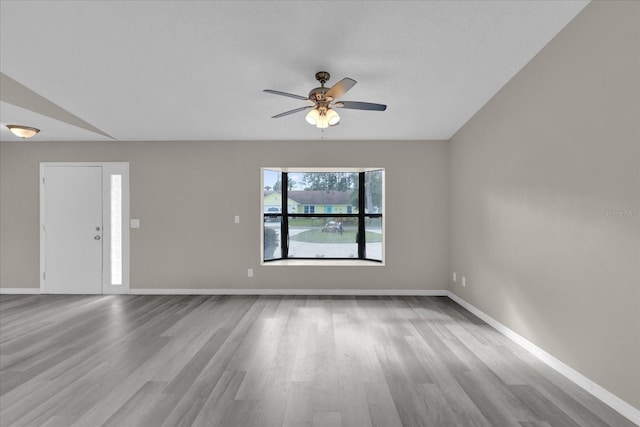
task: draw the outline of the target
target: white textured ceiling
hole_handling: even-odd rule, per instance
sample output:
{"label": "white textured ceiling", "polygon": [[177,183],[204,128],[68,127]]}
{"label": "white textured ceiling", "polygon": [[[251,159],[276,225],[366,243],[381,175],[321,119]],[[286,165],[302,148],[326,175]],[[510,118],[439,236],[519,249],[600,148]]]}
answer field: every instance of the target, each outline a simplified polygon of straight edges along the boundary
{"label": "white textured ceiling", "polygon": [[[582,1],[147,1],[0,1],[0,73],[117,140],[309,140],[322,138],[340,140],[403,140],[448,139],[562,29],[588,2]],[[322,69],[332,73],[328,86],[347,76],[359,82],[341,99],[388,104],[387,112],[340,110],[341,126],[321,131],[305,123],[304,112],[272,120],[272,115],[305,105],[303,101],[264,93],[262,89],[273,89],[306,96],[317,84],[313,75]],[[17,122],[42,129],[36,140],[109,140],[105,136],[56,119],[46,106],[23,105],[0,94],[1,140],[15,140],[4,125]]]}

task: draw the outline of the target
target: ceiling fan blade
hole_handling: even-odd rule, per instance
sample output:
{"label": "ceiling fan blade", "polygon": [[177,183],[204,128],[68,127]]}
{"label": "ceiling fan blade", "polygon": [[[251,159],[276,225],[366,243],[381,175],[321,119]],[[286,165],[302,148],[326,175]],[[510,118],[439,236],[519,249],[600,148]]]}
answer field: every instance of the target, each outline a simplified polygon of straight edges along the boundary
{"label": "ceiling fan blade", "polygon": [[337,99],[353,87],[357,82],[350,78],[344,78],[329,89],[325,95],[325,97],[330,97],[334,99]]}
{"label": "ceiling fan blade", "polygon": [[310,99],[308,97],[297,95],[279,91],[267,89],[264,90],[264,92],[278,95],[285,96],[297,99],[302,100],[308,101]]}
{"label": "ceiling fan blade", "polygon": [[274,116],[271,117],[273,118],[278,118],[292,114],[302,111],[307,109],[314,108],[314,105],[309,105],[311,106],[306,106],[298,108],[281,113]]}
{"label": "ceiling fan blade", "polygon": [[381,111],[386,111],[387,106],[383,104],[369,103],[365,102],[349,101],[341,101],[334,104],[337,108],[354,109],[360,110]]}

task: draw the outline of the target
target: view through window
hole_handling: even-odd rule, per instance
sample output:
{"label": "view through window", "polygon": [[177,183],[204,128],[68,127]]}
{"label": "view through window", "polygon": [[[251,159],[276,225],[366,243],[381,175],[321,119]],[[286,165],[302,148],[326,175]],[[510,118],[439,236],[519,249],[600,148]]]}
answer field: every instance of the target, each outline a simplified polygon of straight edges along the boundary
{"label": "view through window", "polygon": [[263,169],[263,244],[264,261],[287,259],[356,259],[383,262],[384,171],[380,169],[325,171],[300,171]]}

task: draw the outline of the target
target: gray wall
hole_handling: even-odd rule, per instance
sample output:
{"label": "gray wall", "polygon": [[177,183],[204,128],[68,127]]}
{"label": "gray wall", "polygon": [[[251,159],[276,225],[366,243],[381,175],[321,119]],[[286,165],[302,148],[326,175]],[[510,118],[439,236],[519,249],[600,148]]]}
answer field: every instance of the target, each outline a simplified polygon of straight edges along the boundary
{"label": "gray wall", "polygon": [[[142,228],[131,230],[131,288],[169,288],[206,289],[210,288],[377,289],[446,289],[448,258],[447,211],[448,145],[445,141],[387,142],[339,142],[317,141],[295,142],[130,142],[84,143],[39,142],[35,141],[0,142],[0,285],[6,288],[39,287],[39,161],[129,161],[131,177],[131,218],[141,218]],[[260,168],[264,166],[310,167],[315,166],[370,166],[386,168],[386,265],[381,267],[260,267],[261,205]],[[255,278],[247,278],[247,268],[254,268]],[[242,217],[239,225],[234,224],[234,214]]]}
{"label": "gray wall", "polygon": [[639,30],[640,2],[593,2],[586,8],[452,138],[450,150],[450,192],[451,270],[467,277],[467,286],[451,283],[451,291],[623,399],[640,409],[640,151]]}

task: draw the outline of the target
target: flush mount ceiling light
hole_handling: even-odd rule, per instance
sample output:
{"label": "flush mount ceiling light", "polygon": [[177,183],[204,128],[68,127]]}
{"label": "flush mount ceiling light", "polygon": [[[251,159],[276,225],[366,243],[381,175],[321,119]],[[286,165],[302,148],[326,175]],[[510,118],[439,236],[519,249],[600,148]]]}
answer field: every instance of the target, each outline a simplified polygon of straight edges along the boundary
{"label": "flush mount ceiling light", "polygon": [[344,101],[336,102],[335,100],[352,88],[357,82],[350,78],[344,78],[332,87],[328,88],[324,86],[331,76],[326,70],[316,73],[315,77],[322,85],[311,90],[308,97],[267,89],[263,92],[290,97],[306,101],[312,104],[281,113],[271,118],[278,118],[309,109],[311,110],[306,117],[306,121],[310,124],[322,129],[339,124],[340,117],[334,108],[339,108],[374,111],[382,111],[386,110],[386,105],[373,103],[350,101]]}
{"label": "flush mount ceiling light", "polygon": [[7,128],[15,135],[21,138],[27,139],[32,137],[41,131],[39,129],[31,127],[19,125],[7,125]]}

